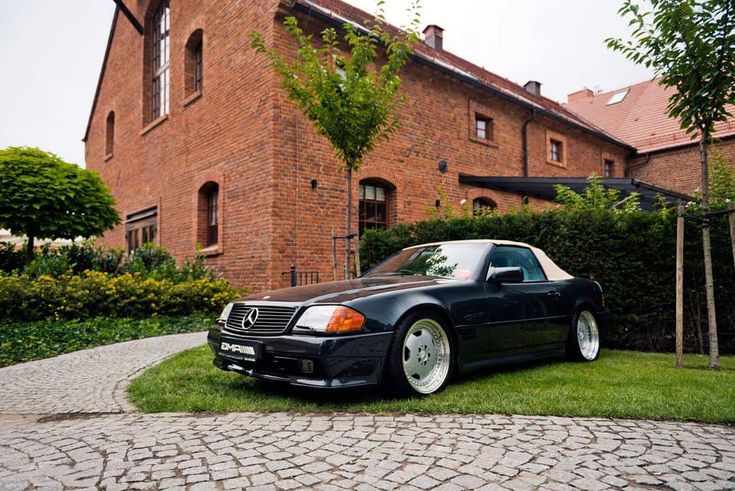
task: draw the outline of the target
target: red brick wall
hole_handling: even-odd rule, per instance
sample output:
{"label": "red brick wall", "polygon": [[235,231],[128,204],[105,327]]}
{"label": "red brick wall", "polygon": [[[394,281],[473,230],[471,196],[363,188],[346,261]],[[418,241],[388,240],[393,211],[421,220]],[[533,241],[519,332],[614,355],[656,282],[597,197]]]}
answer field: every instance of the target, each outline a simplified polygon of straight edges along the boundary
{"label": "red brick wall", "polygon": [[[636,157],[629,162],[629,173],[632,177],[673,190],[688,194],[692,194],[695,190],[701,188],[701,169],[699,149],[697,143],[678,148]],[[735,137],[730,137],[712,145],[710,153],[710,159],[715,158],[720,154],[735,170]]]}
{"label": "red brick wall", "polygon": [[[239,2],[184,0],[172,0],[170,110],[168,118],[143,134],[143,39],[120,13],[86,147],[86,161],[89,168],[98,171],[112,188],[122,216],[153,205],[159,205],[159,241],[180,259],[193,257],[197,240],[195,202],[198,189],[206,175],[218,175],[222,202],[221,254],[207,259],[235,283],[264,288],[270,275],[273,229],[271,218],[273,148],[271,140],[273,106],[272,75],[265,62],[249,49],[248,31],[256,28],[267,37],[272,31],[275,2],[268,0],[247,0],[251,8],[243,8]],[[184,88],[185,44],[190,34],[200,27],[204,32],[204,86],[201,97],[184,105],[187,98]],[[115,148],[112,159],[104,161],[105,121],[110,109],[116,113]],[[124,247],[124,229],[121,225],[106,235],[101,243],[117,247]],[[140,1],[136,7],[129,1],[138,19],[144,19],[148,2]]]}
{"label": "red brick wall", "polygon": [[[265,60],[250,51],[247,33],[256,28],[286,53],[295,47],[275,15],[277,0],[217,1],[171,0],[171,83],[170,114],[165,121],[143,133],[143,39],[120,15],[86,146],[87,165],[98,172],[113,189],[122,216],[153,205],[159,205],[159,241],[181,259],[192,257],[197,239],[197,191],[207,180],[218,180],[221,198],[221,244],[207,259],[235,283],[246,285],[255,290],[286,285],[282,274],[294,263],[301,270],[319,270],[322,280],[332,279],[331,230],[343,233],[345,209],[345,179],[329,145],[285,97]],[[359,180],[375,177],[396,186],[391,198],[391,224],[424,219],[443,188],[454,208],[481,195],[492,198],[503,212],[522,205],[520,196],[458,185],[458,174],[522,176],[521,130],[529,111],[422,66],[410,65],[403,74],[406,103],[400,113],[402,126],[389,142],[381,142],[352,180],[356,205]],[[617,175],[622,175],[626,151],[589,135],[539,117],[529,125],[529,176],[585,176],[602,173],[603,154],[615,158]],[[204,87],[202,96],[191,102],[184,90],[185,44],[192,31],[201,28],[204,33]],[[487,145],[470,139],[470,104],[480,105],[494,121],[494,145]],[[546,129],[562,134],[567,140],[567,168],[546,164]],[[110,109],[117,115],[114,157],[104,161],[105,121]],[[124,247],[123,227],[116,228],[101,241],[109,246]],[[450,170],[443,175],[437,168],[439,159],[447,161]],[[147,2],[141,1],[134,11],[143,20]],[[315,31],[324,27],[305,17],[303,23]],[[316,189],[310,188],[312,179],[319,181]],[[353,227],[357,228],[357,206]]]}

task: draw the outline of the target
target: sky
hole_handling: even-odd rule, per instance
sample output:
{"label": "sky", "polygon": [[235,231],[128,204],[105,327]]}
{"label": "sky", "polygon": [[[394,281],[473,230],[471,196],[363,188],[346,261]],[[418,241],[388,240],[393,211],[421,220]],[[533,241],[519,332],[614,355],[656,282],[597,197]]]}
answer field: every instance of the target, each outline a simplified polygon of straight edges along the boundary
{"label": "sky", "polygon": [[[543,95],[564,103],[567,94],[586,87],[596,90],[613,90],[650,78],[650,72],[608,49],[603,42],[606,37],[626,37],[628,24],[615,13],[623,0],[423,0],[422,25],[436,24],[444,28],[444,48],[521,85],[530,80],[541,81]],[[103,58],[114,8],[114,0],[0,0],[0,148],[11,146],[35,146],[55,153],[68,161],[84,165],[84,146],[82,142]],[[398,26],[408,21],[405,10],[409,0],[388,0],[387,19]],[[375,10],[375,0],[347,0],[372,14]],[[171,18],[175,23],[175,1]]]}

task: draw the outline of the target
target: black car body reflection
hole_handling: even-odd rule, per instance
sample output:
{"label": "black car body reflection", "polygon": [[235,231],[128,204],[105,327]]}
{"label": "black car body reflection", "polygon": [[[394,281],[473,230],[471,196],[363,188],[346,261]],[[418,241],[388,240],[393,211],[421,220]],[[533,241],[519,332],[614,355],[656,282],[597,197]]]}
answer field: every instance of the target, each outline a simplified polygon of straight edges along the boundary
{"label": "black car body reflection", "polygon": [[366,386],[387,382],[407,393],[426,394],[440,390],[453,375],[488,366],[548,357],[572,356],[587,362],[595,359],[599,352],[599,333],[607,317],[600,285],[593,281],[572,277],[560,269],[541,251],[526,244],[489,240],[428,244],[405,249],[356,279],[264,292],[245,297],[229,305],[209,332],[208,340],[215,355],[214,363],[221,368],[260,378],[283,381],[295,385],[323,388]]}

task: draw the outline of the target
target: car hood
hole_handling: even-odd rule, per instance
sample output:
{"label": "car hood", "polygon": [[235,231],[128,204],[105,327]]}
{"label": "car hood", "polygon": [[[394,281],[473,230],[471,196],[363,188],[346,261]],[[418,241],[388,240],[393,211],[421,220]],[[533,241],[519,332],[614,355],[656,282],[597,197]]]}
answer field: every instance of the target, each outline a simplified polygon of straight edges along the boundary
{"label": "car hood", "polygon": [[237,301],[263,301],[309,303],[341,303],[373,295],[410,289],[421,288],[438,284],[454,283],[461,280],[422,276],[417,275],[409,276],[383,276],[369,277],[350,280],[321,283],[305,286],[266,291],[244,297]]}

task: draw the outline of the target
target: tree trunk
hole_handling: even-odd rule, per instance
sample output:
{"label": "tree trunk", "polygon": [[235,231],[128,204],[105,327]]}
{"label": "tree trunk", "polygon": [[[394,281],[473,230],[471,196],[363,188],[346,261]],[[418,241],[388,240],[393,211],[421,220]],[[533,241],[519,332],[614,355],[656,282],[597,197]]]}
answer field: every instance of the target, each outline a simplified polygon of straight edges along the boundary
{"label": "tree trunk", "polygon": [[352,214],[352,189],[351,185],[352,177],[352,172],[351,165],[347,163],[346,174],[347,198],[346,220],[345,235],[345,247],[344,270],[344,279],[347,280],[350,278],[351,240]]}
{"label": "tree trunk", "polygon": [[[711,251],[710,229],[708,220],[705,216],[702,229],[703,241],[703,248],[705,271],[705,283],[707,303],[709,348],[709,368],[718,371],[720,367],[715,304],[713,274]],[[700,144],[700,154],[702,173],[702,209],[704,215],[709,211],[708,172],[708,133],[702,130]]]}
{"label": "tree trunk", "polygon": [[26,263],[29,264],[31,263],[34,257],[34,249],[35,235],[31,232],[27,233],[26,259]]}

